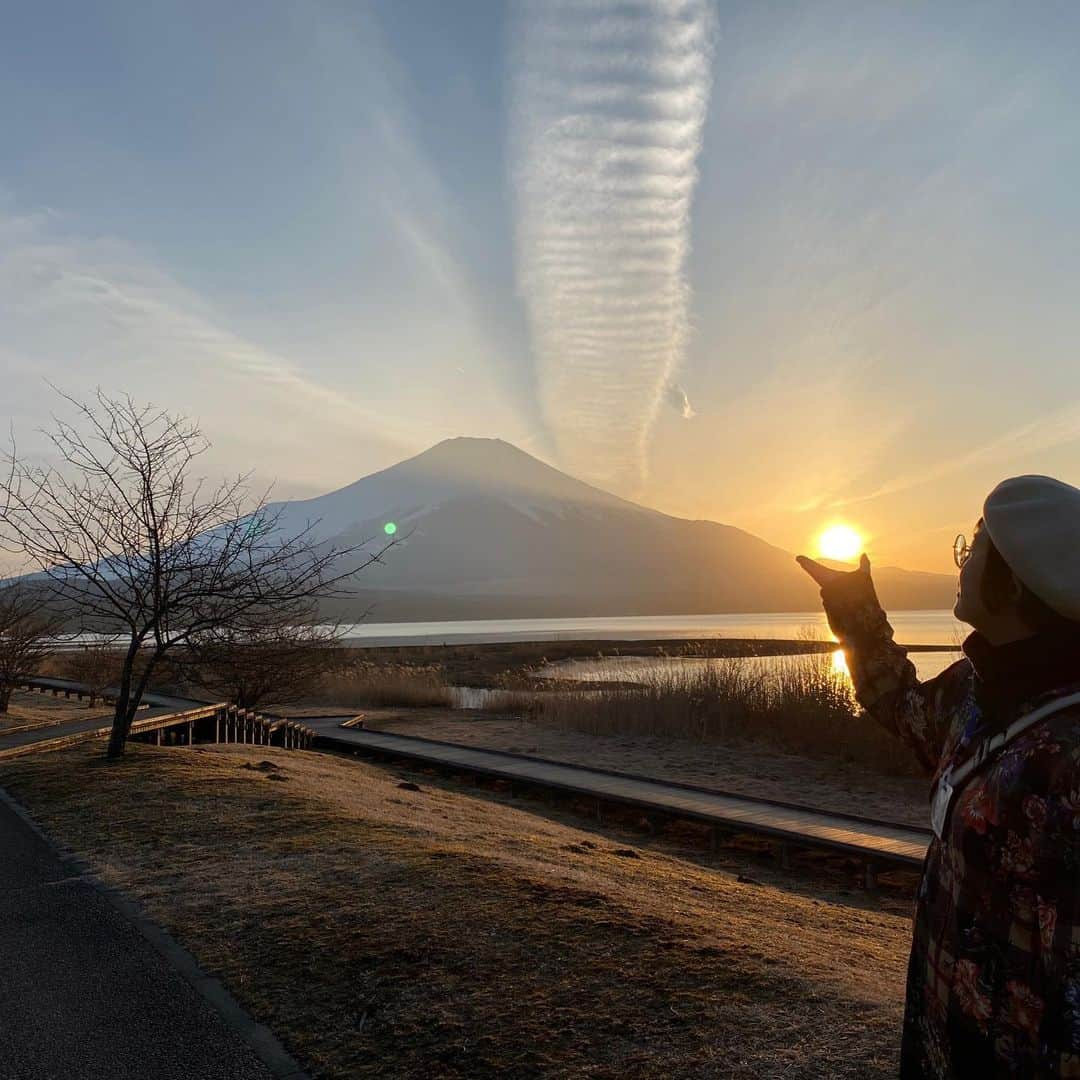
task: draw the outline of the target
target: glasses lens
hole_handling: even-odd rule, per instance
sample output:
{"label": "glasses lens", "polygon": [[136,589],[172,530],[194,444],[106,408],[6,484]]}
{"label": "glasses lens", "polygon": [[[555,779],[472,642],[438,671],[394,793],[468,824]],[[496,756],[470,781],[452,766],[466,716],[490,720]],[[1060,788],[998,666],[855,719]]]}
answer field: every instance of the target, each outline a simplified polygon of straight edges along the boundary
{"label": "glasses lens", "polygon": [[970,553],[970,549],[965,538],[962,534],[956,537],[953,548],[954,560],[958,568],[962,568],[963,565]]}

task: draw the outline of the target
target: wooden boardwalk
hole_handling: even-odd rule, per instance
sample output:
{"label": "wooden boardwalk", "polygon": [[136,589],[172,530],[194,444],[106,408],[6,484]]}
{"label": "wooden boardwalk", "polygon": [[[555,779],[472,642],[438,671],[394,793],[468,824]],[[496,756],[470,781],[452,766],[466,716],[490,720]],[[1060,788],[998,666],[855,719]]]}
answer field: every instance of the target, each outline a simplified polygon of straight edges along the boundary
{"label": "wooden boardwalk", "polygon": [[[312,732],[303,722],[289,718],[265,716],[221,702],[206,702],[149,692],[143,695],[143,705],[131,726],[130,735],[134,739],[153,737],[159,742],[165,734],[189,746],[196,741],[249,743],[297,748],[311,744]],[[99,715],[73,718],[53,723],[0,732],[0,759],[69,746],[81,742],[108,737],[113,719]],[[20,688],[45,694],[81,698],[90,696],[85,685],[71,680],[35,676],[18,682]],[[103,701],[110,701],[110,693],[97,694]]]}
{"label": "wooden boardwalk", "polygon": [[504,752],[493,751],[385,732],[341,727],[341,717],[305,718],[304,722],[316,732],[315,745],[407,759],[447,769],[490,776],[530,786],[568,792],[663,815],[702,822],[721,830],[762,835],[795,847],[840,851],[862,858],[869,865],[922,866],[932,830],[852,815],[825,812],[808,806],[751,798],[716,790]]}
{"label": "wooden boardwalk", "polygon": [[[296,718],[262,716],[224,703],[209,703],[148,693],[145,708],[132,725],[132,737],[157,737],[170,730],[180,742],[237,742],[301,748],[311,745],[409,760],[449,770],[487,776],[535,788],[561,791],[594,799],[599,807],[605,803],[631,806],[649,814],[693,820],[709,825],[713,830],[761,835],[780,843],[782,853],[788,846],[839,851],[864,860],[869,876],[882,865],[921,867],[932,830],[859,816],[824,811],[808,806],[755,798],[702,787],[505,752],[489,750],[352,726],[358,718],[338,715]],[[99,717],[73,719],[39,728],[0,733],[0,759],[108,736],[111,722]],[[21,683],[28,689],[65,696],[86,696],[86,687],[65,679],[35,678]]]}

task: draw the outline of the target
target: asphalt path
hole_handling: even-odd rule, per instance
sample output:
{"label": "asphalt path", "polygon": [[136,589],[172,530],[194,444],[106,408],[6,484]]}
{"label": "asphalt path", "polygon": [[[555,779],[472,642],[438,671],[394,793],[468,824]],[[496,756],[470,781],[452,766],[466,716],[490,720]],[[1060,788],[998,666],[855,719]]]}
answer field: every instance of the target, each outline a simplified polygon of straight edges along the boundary
{"label": "asphalt path", "polygon": [[268,1080],[275,1075],[262,1063],[242,1036],[223,1017],[75,865],[60,857],[32,827],[0,800],[0,1080],[237,1080]]}

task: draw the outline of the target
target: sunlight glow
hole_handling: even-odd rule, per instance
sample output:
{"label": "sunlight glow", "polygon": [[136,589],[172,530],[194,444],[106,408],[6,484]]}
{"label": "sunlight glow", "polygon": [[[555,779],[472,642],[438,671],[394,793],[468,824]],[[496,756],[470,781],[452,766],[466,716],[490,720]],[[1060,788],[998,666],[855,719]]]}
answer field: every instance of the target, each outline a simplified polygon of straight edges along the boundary
{"label": "sunlight glow", "polygon": [[845,524],[835,524],[825,529],[818,538],[817,545],[819,554],[827,558],[843,561],[853,560],[863,549],[864,540],[860,533],[850,526]]}
{"label": "sunlight glow", "polygon": [[832,662],[831,666],[833,674],[851,677],[847,664],[845,655],[842,649],[838,649],[832,653]]}

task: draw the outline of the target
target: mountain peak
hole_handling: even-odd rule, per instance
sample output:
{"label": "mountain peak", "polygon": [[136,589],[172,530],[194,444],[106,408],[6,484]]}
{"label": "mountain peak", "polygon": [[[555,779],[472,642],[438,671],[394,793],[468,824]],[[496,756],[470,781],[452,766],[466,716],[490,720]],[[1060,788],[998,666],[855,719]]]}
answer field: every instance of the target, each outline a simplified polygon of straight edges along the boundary
{"label": "mountain peak", "polygon": [[447,438],[387,471],[398,470],[445,485],[447,490],[465,488],[474,493],[500,494],[504,496],[548,498],[581,503],[625,504],[624,500],[575,478],[505,440],[495,437],[461,437]]}
{"label": "mountain peak", "polygon": [[409,460],[415,461],[422,459],[438,459],[450,462],[458,462],[481,458],[487,460],[496,455],[521,459],[538,460],[516,446],[498,437],[457,436],[444,439]]}
{"label": "mountain peak", "polygon": [[570,476],[500,438],[458,437],[444,440],[414,456],[338,490],[316,498],[285,504],[290,521],[320,521],[320,534],[331,536],[353,529],[367,529],[380,520],[410,520],[452,500],[464,498],[498,499],[519,507],[545,508],[557,513],[569,506],[631,510],[641,513],[654,513]]}

